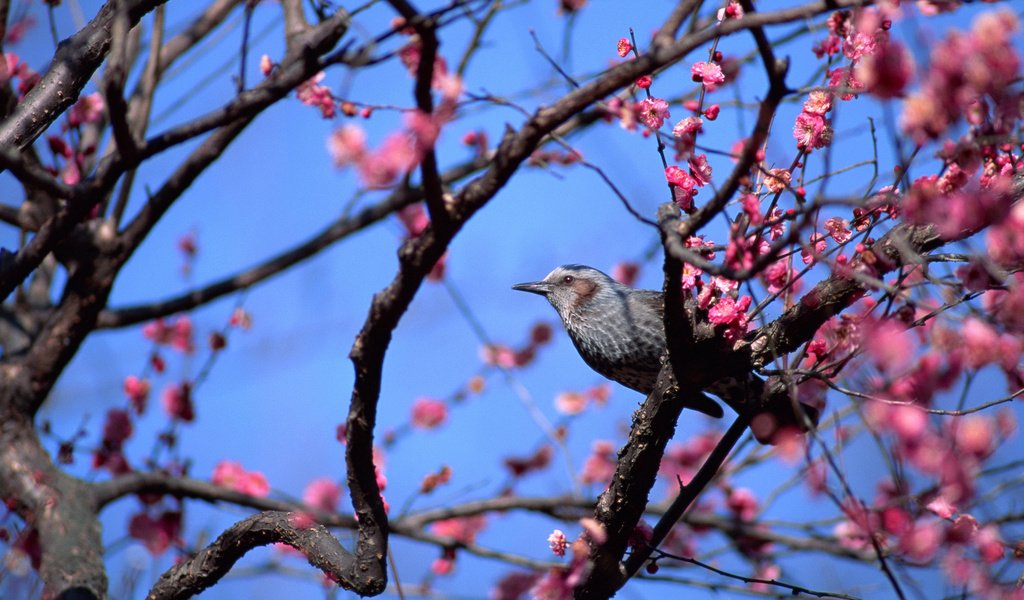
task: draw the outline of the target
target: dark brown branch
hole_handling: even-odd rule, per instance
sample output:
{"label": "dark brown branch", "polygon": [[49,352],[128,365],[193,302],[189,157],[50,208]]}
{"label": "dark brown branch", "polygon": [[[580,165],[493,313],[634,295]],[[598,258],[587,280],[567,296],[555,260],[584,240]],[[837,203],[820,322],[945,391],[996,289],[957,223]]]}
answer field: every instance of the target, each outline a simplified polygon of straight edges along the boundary
{"label": "dark brown branch", "polygon": [[[0,125],[0,148],[11,149],[23,149],[34,141],[59,115],[76,101],[85,85],[107,55],[111,41],[110,31],[117,12],[117,0],[113,0],[102,7],[96,17],[82,29],[59,45],[50,67],[35,86]],[[129,28],[134,26],[140,18],[166,0],[124,0],[123,12],[127,15]]]}
{"label": "dark brown branch", "polygon": [[43,549],[39,573],[44,585],[43,597],[56,598],[64,594],[77,598],[102,598],[106,596],[107,580],[102,553],[103,545],[99,523],[96,519],[87,484],[64,473],[55,466],[39,441],[32,421],[23,414],[14,413],[8,405],[0,414],[0,496],[38,533],[40,545]]}
{"label": "dark brown branch", "polygon": [[184,142],[240,119],[250,118],[289,94],[293,89],[326,67],[326,60],[318,57],[334,47],[347,30],[350,21],[347,12],[340,11],[328,20],[304,33],[301,39],[303,43],[297,50],[288,53],[273,76],[266,79],[253,88],[245,91],[220,108],[148,139],[140,145],[137,158],[130,161],[117,154],[101,167],[101,178],[109,178],[125,169],[135,167],[139,162]]}
{"label": "dark brown branch", "polygon": [[[264,511],[307,511],[319,523],[329,527],[356,529],[357,523],[351,515],[325,512],[308,507],[299,502],[278,500],[246,494],[205,481],[175,476],[159,472],[135,472],[93,484],[91,491],[95,510],[101,510],[109,504],[123,497],[136,494],[166,494],[179,498],[188,498],[214,503],[223,502]],[[592,499],[573,496],[538,497],[501,496],[454,505],[417,511],[391,522],[391,531],[397,535],[431,543],[423,534],[430,524],[440,520],[519,510],[542,514],[567,522],[574,521],[593,512],[595,504]],[[862,562],[872,562],[877,559],[873,552],[848,548],[831,536],[795,537],[749,523],[737,522],[734,518],[706,513],[686,513],[681,520],[690,526],[721,531],[735,538],[740,537],[761,540],[786,547],[794,551],[819,552]],[[665,514],[664,505],[649,505],[645,514],[657,516]],[[474,548],[463,546],[472,553]]]}
{"label": "dark brown branch", "polygon": [[[148,127],[153,98],[160,78],[160,48],[163,42],[165,18],[165,6],[160,6],[155,9],[149,51],[142,76],[127,110],[125,117],[128,129],[136,131],[139,139],[143,138]],[[119,227],[133,187],[136,171],[128,170],[123,177],[113,209],[110,214],[113,227]],[[131,158],[138,148],[133,144]],[[133,137],[132,144],[136,143]]]}
{"label": "dark brown branch", "polygon": [[[393,281],[375,296],[366,320],[349,353],[355,369],[355,381],[349,407],[346,454],[351,495],[360,524],[357,554],[367,572],[385,573],[384,557],[387,547],[387,522],[376,481],[372,459],[373,430],[375,426],[384,359],[394,329],[411,302],[426,275],[464,223],[490,200],[547,135],[582,109],[635,80],[639,76],[679,59],[713,37],[756,26],[810,16],[836,7],[841,1],[815,3],[772,13],[761,13],[726,23],[712,30],[701,31],[668,45],[655,44],[650,52],[610,70],[602,77],[568,94],[553,106],[541,109],[516,132],[507,133],[496,152],[490,169],[462,189],[453,200],[450,212],[451,222],[442,228],[428,227],[421,236],[404,244],[399,253],[400,267]],[[662,391],[671,387],[667,381],[660,381],[655,399],[649,399],[638,414],[636,421],[652,424],[652,430],[643,431],[646,440],[667,442],[674,430],[676,419],[655,419],[663,405],[678,414],[678,398],[667,399]],[[619,530],[608,536],[621,544],[619,558],[625,548],[625,541],[639,517],[638,511],[631,510],[619,522]],[[636,462],[637,470],[627,469],[628,474],[657,469],[657,462],[629,460],[628,454],[636,451],[627,446],[619,463]],[[638,486],[623,497],[638,498],[642,512],[650,487]],[[607,504],[599,510],[611,511],[613,507]],[[615,588],[604,590],[605,595]]]}
{"label": "dark brown branch", "polygon": [[[263,109],[283,97],[294,87],[314,74],[319,67],[318,61],[305,59],[310,54],[320,55],[333,47],[347,30],[349,20],[347,14],[342,11],[309,32],[303,38],[304,45],[290,52],[282,64],[283,69],[288,75],[282,78],[292,85],[278,86],[266,82],[256,89],[241,95],[262,94],[261,101],[253,104],[229,120],[229,124],[216,131],[203,142],[175,172],[125,229],[122,238],[131,253],[135,249],[156,222],[177,198],[209,164],[218,158],[223,150]],[[140,154],[148,156],[152,148],[140,150]]]}
{"label": "dark brown branch", "polygon": [[749,413],[741,413],[723,436],[690,482],[685,485],[670,505],[654,528],[648,545],[634,548],[633,553],[625,563],[625,575],[627,579],[634,576],[644,564],[653,551],[661,544],[697,498],[712,481],[741,437],[746,431],[750,423]]}
{"label": "dark brown branch", "polygon": [[[389,0],[389,2],[415,30],[418,35],[420,46],[420,58],[417,66],[414,93],[417,107],[425,117],[432,117],[434,109],[432,93],[435,63],[438,46],[436,31],[436,24],[433,20],[425,19],[408,0]],[[432,221],[438,226],[447,221],[447,211],[444,203],[442,186],[435,151],[432,145],[424,150],[424,155],[420,165],[421,175],[427,207]]]}
{"label": "dark brown branch", "polygon": [[253,548],[279,542],[290,545],[303,553],[311,565],[322,571],[341,585],[363,595],[374,595],[383,590],[383,582],[363,577],[353,569],[353,557],[323,525],[300,527],[295,525],[296,513],[276,512],[258,513],[237,523],[225,531],[211,544],[198,552],[195,556],[164,573],[147,595],[147,600],[168,600],[189,598],[218,582],[240,558]]}
{"label": "dark brown branch", "polygon": [[[776,320],[761,328],[753,338],[753,342],[742,351],[751,365],[760,368],[776,357],[792,351],[811,339],[820,326],[830,318],[843,310],[866,290],[865,285],[855,278],[836,273],[818,284]],[[851,271],[866,269],[876,278],[886,274],[903,264],[905,248],[917,254],[925,254],[945,244],[933,226],[916,226],[904,224],[893,228],[848,266]]]}
{"label": "dark brown branch", "polygon": [[[285,35],[286,47],[290,52],[300,42],[299,38],[308,31],[310,26],[306,19],[304,14],[301,0],[284,0],[281,2],[285,23]],[[248,6],[246,10],[252,10]]]}
{"label": "dark brown branch", "polygon": [[103,79],[103,88],[108,116],[119,153],[127,157],[133,157],[136,150],[136,144],[127,120],[128,106],[123,94],[124,84],[127,74],[127,53],[129,23],[124,0],[115,2],[116,7],[111,30],[111,51]]}
{"label": "dark brown branch", "polygon": [[99,200],[94,194],[92,198],[81,198],[79,202],[65,204],[54,216],[42,224],[30,242],[19,251],[11,261],[0,270],[0,300],[5,299],[36,268],[59,241],[65,239],[74,226],[81,221]]}

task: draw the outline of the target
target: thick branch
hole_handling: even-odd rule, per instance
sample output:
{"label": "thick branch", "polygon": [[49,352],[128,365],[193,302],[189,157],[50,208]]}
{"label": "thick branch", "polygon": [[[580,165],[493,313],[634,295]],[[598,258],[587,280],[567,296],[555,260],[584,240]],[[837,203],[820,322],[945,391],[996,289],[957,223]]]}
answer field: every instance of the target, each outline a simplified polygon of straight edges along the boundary
{"label": "thick branch", "polygon": [[[753,367],[762,367],[776,357],[792,351],[811,339],[821,325],[847,307],[867,290],[865,284],[840,272],[834,274],[818,284],[776,320],[761,328],[753,338],[753,342],[741,351]],[[907,250],[919,255],[927,253],[945,244],[933,226],[918,226],[903,224],[891,229],[868,250],[862,253],[848,266],[851,271],[867,269],[876,279],[894,270],[904,263],[904,255]]]}
{"label": "thick branch", "polygon": [[0,412],[0,495],[38,534],[42,550],[39,574],[45,586],[43,596],[53,598],[66,594],[78,598],[102,598],[106,596],[107,580],[102,553],[103,548],[100,527],[87,485],[57,469],[40,443],[31,420],[8,410]]}
{"label": "thick branch", "polygon": [[[104,5],[94,19],[81,30],[60,44],[49,68],[37,84],[15,108],[13,112],[0,124],[0,147],[23,149],[34,141],[58,116],[75,102],[89,79],[103,61],[110,47],[112,23],[116,15],[119,1],[113,0]],[[127,14],[128,28],[133,27],[143,15],[166,0],[125,0],[122,9]]]}
{"label": "thick branch", "polygon": [[361,594],[379,593],[376,582],[358,577],[352,578],[353,558],[323,525],[295,526],[296,514],[285,512],[263,512],[240,521],[220,535],[214,542],[189,559],[164,573],[147,595],[147,600],[168,600],[189,598],[217,583],[243,555],[255,547],[281,542],[300,550],[311,564],[345,587]]}

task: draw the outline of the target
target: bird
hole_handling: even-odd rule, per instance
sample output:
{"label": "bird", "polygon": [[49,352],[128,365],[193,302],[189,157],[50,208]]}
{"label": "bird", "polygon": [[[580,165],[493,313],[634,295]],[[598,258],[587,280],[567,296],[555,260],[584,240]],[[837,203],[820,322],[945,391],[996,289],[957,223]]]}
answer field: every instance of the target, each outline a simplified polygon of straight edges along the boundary
{"label": "bird", "polygon": [[[540,281],[516,284],[511,289],[544,296],[556,310],[569,337],[586,364],[599,374],[626,387],[648,395],[654,389],[659,372],[667,354],[667,345],[664,324],[664,298],[662,292],[632,288],[617,281],[595,268],[578,264],[567,264],[556,268]],[[748,398],[735,396],[763,392],[766,384],[751,372],[745,379],[727,377],[711,384],[706,390],[735,407],[745,405]],[[686,399],[687,407],[717,418],[724,415],[721,405],[707,396],[701,394]],[[776,420],[793,425],[796,421],[791,415]],[[818,414],[808,414],[815,422]],[[806,414],[814,409],[804,406]],[[766,441],[767,437],[758,435],[759,440]]]}
{"label": "bird", "polygon": [[[541,281],[517,284],[512,289],[544,296],[557,311],[569,337],[586,364],[599,374],[626,387],[647,395],[654,389],[666,348],[663,317],[664,304],[661,292],[630,288],[596,269],[584,265],[570,264],[557,267]],[[724,416],[721,406],[708,397],[693,399],[689,407],[714,417]]]}

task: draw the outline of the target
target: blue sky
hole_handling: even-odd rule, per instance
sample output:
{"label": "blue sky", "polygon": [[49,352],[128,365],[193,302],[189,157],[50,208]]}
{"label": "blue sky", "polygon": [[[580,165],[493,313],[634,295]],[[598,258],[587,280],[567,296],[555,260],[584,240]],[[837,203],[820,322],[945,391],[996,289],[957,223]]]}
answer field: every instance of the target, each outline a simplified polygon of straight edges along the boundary
{"label": "blue sky", "polygon": [[[227,348],[195,395],[198,419],[180,430],[180,443],[194,477],[208,478],[218,460],[235,460],[266,475],[278,496],[298,497],[309,480],[323,476],[344,480],[343,448],[335,439],[335,427],[343,420],[353,380],[347,350],[364,319],[371,296],[392,279],[402,229],[389,219],[246,293],[243,306],[254,316],[252,331],[232,333]],[[175,205],[121,274],[110,302],[115,307],[169,297],[254,264],[303,240],[340,214],[353,199],[357,181],[352,172],[335,170],[326,151],[326,138],[343,120],[326,121],[291,97],[262,114]],[[577,261],[608,271],[618,260],[641,258],[656,240],[653,230],[633,220],[595,174],[583,168],[523,169],[465,229],[451,246],[447,275],[493,341],[521,345],[535,321],[555,323],[555,313],[540,298],[511,291],[512,283],[542,278],[555,265]],[[615,43],[631,26],[644,41],[671,5],[594,2],[578,15],[571,31],[551,0],[509,9],[488,34],[466,77],[467,92],[507,97],[531,112],[567,90],[532,44],[532,29],[550,54],[558,55],[565,35],[571,36],[571,71],[582,79],[616,60]],[[485,392],[455,407],[441,430],[405,435],[388,458],[386,495],[394,508],[414,494],[422,477],[446,463],[454,470],[452,483],[414,505],[423,508],[491,496],[506,482],[500,459],[529,453],[546,438],[510,385],[491,375]],[[386,361],[379,417],[380,432],[406,424],[411,403],[420,396],[448,397],[480,369],[479,340],[443,285],[427,283],[397,329]],[[41,413],[59,435],[71,435],[84,419],[91,443],[98,439],[106,410],[124,405],[120,381],[142,371],[150,347],[137,328],[91,335]],[[604,169],[640,212],[651,216],[667,195],[653,141],[611,125],[595,127],[572,140],[588,160]],[[163,130],[231,98],[240,34],[237,18],[222,38],[158,93],[153,131]],[[552,400],[559,391],[583,389],[603,380],[584,365],[560,329],[535,364],[514,376],[549,420],[559,419]],[[127,519],[138,510],[138,501],[129,497],[103,514],[113,597],[126,597],[119,577],[128,564],[141,566],[135,598],[171,563],[167,556],[152,562],[141,547],[123,539]],[[595,439],[621,441],[640,395],[615,385],[610,403],[573,419],[567,447],[578,470]],[[375,104],[411,106],[412,79],[391,62],[348,79],[343,69],[328,70],[324,83],[354,99]],[[319,597],[317,574],[300,560],[282,560],[304,576],[229,577],[201,598]],[[485,545],[547,559],[546,536],[557,526],[574,536],[579,527],[516,514],[495,518],[478,540]],[[459,138],[472,129],[483,128],[495,143],[506,125],[517,126],[524,120],[514,109],[467,104],[462,119],[443,132],[438,151],[443,167],[470,157]],[[869,158],[868,115],[884,128],[885,109],[866,99],[839,107],[834,169]],[[847,589],[855,579],[877,585],[878,571],[831,559],[784,563],[783,579],[823,589]],[[507,566],[461,553],[453,576],[434,580],[434,588],[446,597],[481,598]],[[214,535],[249,512],[189,502],[185,540]],[[395,560],[403,583],[419,583],[439,550],[393,538]],[[164,422],[157,396],[168,378],[155,380],[151,408],[126,447],[130,459],[146,456]],[[131,207],[142,205],[146,185],[155,188],[192,146],[187,144],[141,168]],[[776,49],[793,60],[790,86],[806,85],[819,65],[807,49],[820,33]],[[42,7],[32,4],[40,24],[14,50],[40,69],[52,50]],[[516,489],[525,494],[563,494],[573,489],[558,458],[551,469],[528,478]],[[795,151],[790,129],[798,104],[781,109],[769,147],[768,158],[787,165]],[[772,517],[834,514],[834,508],[797,488],[776,505]],[[239,298],[231,295],[192,315],[200,338],[224,325]],[[701,142],[726,152],[737,137],[737,109],[723,105],[722,115]],[[762,495],[793,473],[793,466],[775,462],[736,481]],[[655,80],[654,95],[688,89],[689,63],[707,58],[703,48]],[[848,453],[847,472],[863,497],[870,498],[878,474],[871,461]],[[247,78],[257,82],[259,55],[282,56],[282,37],[278,29],[253,41]],[[393,14],[381,4],[361,15],[351,35],[358,41],[385,29]],[[197,234],[200,249],[190,280],[182,279],[176,239],[191,230]],[[373,147],[400,123],[397,112],[380,110],[363,125]],[[830,180],[830,192],[864,193],[871,170],[863,166]],[[468,37],[462,26],[443,31],[442,54],[454,63]],[[207,355],[202,351],[190,359],[167,353],[171,376],[194,375]],[[259,5],[252,30],[258,32],[281,15],[276,3]],[[621,598],[656,597],[668,591],[662,584],[627,586]],[[746,78],[741,97],[748,104],[765,92],[763,76]],[[706,425],[703,417],[685,413],[676,438],[684,439]],[[238,571],[260,568],[276,553],[258,549],[239,563]],[[747,36],[734,36],[719,46],[727,55],[742,55],[752,46]],[[642,271],[641,286],[660,288],[660,257]],[[966,25],[974,8],[938,22],[933,32]],[[172,32],[186,21],[186,5],[171,3],[167,21]],[[54,12],[62,38],[74,30],[67,4]],[[0,176],[0,193],[8,203],[20,197],[9,175]],[[894,165],[890,140],[879,141],[883,175]],[[710,97],[724,104],[735,99],[729,87]],[[0,245],[12,247],[16,240],[6,228],[0,232]],[[77,455],[76,472],[84,472],[89,459],[85,450]],[[698,543],[702,551],[723,545],[712,536]],[[1002,395],[1002,388],[974,389],[983,397]],[[91,18],[99,3],[82,1],[82,11]],[[363,207],[383,196],[373,192],[356,201]],[[712,157],[717,174],[727,171],[728,161]],[[708,579],[710,575],[691,567],[683,576]],[[899,27],[933,24],[919,17]],[[720,224],[708,230],[711,237],[724,235]],[[743,574],[751,568],[721,559]],[[671,122],[686,115],[676,103]],[[791,30],[789,26],[769,31],[773,38]],[[912,48],[927,47],[927,38],[916,38]],[[816,155],[808,172],[823,168]]]}

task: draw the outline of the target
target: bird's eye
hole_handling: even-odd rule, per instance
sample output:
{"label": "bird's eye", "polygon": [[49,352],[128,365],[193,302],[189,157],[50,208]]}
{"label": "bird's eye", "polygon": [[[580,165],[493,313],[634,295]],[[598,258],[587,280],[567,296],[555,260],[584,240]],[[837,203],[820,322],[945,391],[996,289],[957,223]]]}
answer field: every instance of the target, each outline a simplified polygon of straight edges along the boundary
{"label": "bird's eye", "polygon": [[562,280],[564,284],[572,284],[574,281],[574,277],[570,275],[565,275]]}

